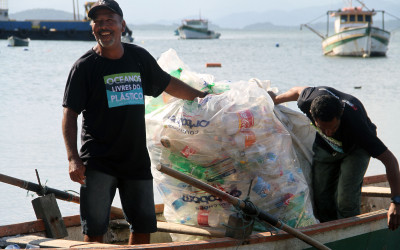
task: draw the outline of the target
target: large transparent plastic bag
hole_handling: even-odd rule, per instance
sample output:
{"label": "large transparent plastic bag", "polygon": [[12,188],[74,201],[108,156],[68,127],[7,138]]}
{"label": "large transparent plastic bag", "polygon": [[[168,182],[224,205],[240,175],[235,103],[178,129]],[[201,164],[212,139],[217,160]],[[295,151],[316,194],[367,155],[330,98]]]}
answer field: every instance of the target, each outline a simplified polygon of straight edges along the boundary
{"label": "large transparent plastic bag", "polygon": [[[229,90],[217,95],[211,94],[202,99],[191,101],[172,99],[164,106],[146,115],[148,146],[152,162],[153,175],[164,202],[164,217],[170,222],[192,225],[222,227],[227,223],[227,217],[236,210],[229,204],[213,196],[159,172],[154,167],[159,164],[164,164],[208,183],[240,199],[248,199],[261,209],[277,217],[292,227],[308,226],[317,222],[313,214],[308,186],[294,150],[290,133],[274,114],[274,105],[268,94],[260,85],[260,81],[252,81],[229,82]],[[270,230],[268,226],[262,223],[256,223],[255,229],[261,231]],[[189,240],[197,237],[182,237],[175,235],[173,240]]]}

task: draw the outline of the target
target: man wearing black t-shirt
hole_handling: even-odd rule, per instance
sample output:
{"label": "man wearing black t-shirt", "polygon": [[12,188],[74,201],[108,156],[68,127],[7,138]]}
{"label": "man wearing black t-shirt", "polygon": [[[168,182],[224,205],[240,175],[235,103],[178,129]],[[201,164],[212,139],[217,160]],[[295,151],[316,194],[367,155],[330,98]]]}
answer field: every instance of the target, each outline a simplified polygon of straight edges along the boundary
{"label": "man wearing black t-shirt", "polygon": [[[206,96],[203,92],[197,90],[164,72],[150,54],[144,49],[136,45],[121,43],[121,34],[126,27],[122,11],[117,2],[110,0],[100,0],[94,4],[88,13],[97,44],[76,61],[71,70],[66,85],[63,103],[64,110],[62,126],[69,164],[70,179],[81,184],[81,219],[85,241],[103,242],[103,236],[107,231],[111,205],[117,188],[118,188],[125,217],[130,224],[131,234],[128,244],[137,244],[150,243],[150,233],[157,231],[154,207],[153,186],[149,156],[146,145],[145,117],[144,95],[157,97],[164,91],[176,97],[189,100]],[[77,116],[82,113],[81,148],[79,154],[77,147]]]}
{"label": "man wearing black t-shirt", "polygon": [[400,225],[400,177],[398,161],[392,153],[377,136],[376,127],[370,120],[361,102],[353,96],[329,87],[323,86],[319,87],[295,87],[286,92],[279,95],[268,92],[276,105],[289,101],[297,101],[298,107],[312,121],[312,125],[316,130],[316,137],[313,147],[314,155],[312,169],[312,174],[315,209],[315,214],[321,222],[354,216],[360,214],[361,189],[363,178],[368,166],[371,156],[380,160],[385,166],[388,180],[391,188],[392,200],[388,213],[388,227],[393,231]]}

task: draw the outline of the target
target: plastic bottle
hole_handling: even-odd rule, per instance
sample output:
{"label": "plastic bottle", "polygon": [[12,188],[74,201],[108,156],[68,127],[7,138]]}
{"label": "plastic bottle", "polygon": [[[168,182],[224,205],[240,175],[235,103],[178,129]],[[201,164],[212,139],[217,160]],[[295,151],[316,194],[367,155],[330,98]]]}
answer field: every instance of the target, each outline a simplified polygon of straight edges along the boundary
{"label": "plastic bottle", "polygon": [[165,203],[170,204],[171,204],[175,211],[177,211],[182,207],[186,204],[185,203],[182,198],[180,193],[176,191],[174,193],[172,190],[162,183],[161,182],[158,186],[160,192],[163,197]]}
{"label": "plastic bottle", "polygon": [[255,193],[256,193],[262,198],[264,198],[271,194],[271,186],[269,183],[259,176],[258,176],[255,184],[252,189]]}
{"label": "plastic bottle", "polygon": [[170,75],[179,79],[180,79],[182,70],[182,68],[177,68],[179,69],[170,72]]}
{"label": "plastic bottle", "polygon": [[27,244],[25,249],[31,249],[36,248],[40,248],[40,246],[29,244]]}
{"label": "plastic bottle", "polygon": [[247,110],[243,110],[235,112],[228,112],[222,115],[221,119],[222,119],[221,124],[224,129],[226,134],[228,135],[232,135],[238,132],[242,129],[245,129],[253,127],[255,121],[253,112],[249,109],[245,109]]}
{"label": "plastic bottle", "polygon": [[249,147],[253,145],[257,140],[258,139],[256,133],[252,130],[244,130],[246,131],[241,131],[233,136],[232,141],[235,146],[241,149],[244,149]]}
{"label": "plastic bottle", "polygon": [[159,96],[155,98],[151,97],[148,97],[152,99],[148,99],[150,100],[146,102],[145,107],[145,114],[148,114],[159,108],[164,106],[165,105],[164,100],[162,96]]}
{"label": "plastic bottle", "polygon": [[221,227],[223,223],[224,224],[228,225],[229,216],[231,212],[227,210],[219,208],[213,208],[205,210],[201,209],[197,212],[197,224],[201,226],[217,227]]}
{"label": "plastic bottle", "polygon": [[233,157],[243,164],[246,163],[256,163],[264,165],[267,164],[272,164],[276,162],[278,156],[273,152],[268,152],[267,147],[264,145],[260,144],[256,144],[252,146],[244,149],[245,150],[240,150],[232,151],[233,153]]}
{"label": "plastic bottle", "polygon": [[[218,161],[221,157],[221,153],[222,149],[220,144],[214,143],[212,144],[213,140],[204,135],[182,135],[172,131],[172,129],[166,130],[166,129],[160,133],[163,134],[160,139],[161,144],[171,152],[179,155],[196,164],[204,166],[208,166],[214,162]],[[165,134],[171,135],[167,137]]]}
{"label": "plastic bottle", "polygon": [[208,181],[212,182],[216,182],[221,184],[225,183],[223,179],[219,177],[218,173],[215,173],[212,168],[206,168],[202,166],[193,163],[186,159],[185,158],[173,153],[171,153],[168,158],[173,165],[171,166],[175,169],[182,172],[190,174],[195,177],[199,179]]}

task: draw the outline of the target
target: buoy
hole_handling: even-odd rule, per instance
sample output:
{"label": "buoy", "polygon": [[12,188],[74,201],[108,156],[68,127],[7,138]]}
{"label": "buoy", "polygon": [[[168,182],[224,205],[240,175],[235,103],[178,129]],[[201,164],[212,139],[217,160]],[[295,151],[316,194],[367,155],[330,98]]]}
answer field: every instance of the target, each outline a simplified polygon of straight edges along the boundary
{"label": "buoy", "polygon": [[274,46],[279,47],[280,46],[279,43],[275,43],[277,44]]}
{"label": "buoy", "polygon": [[206,67],[221,67],[221,63],[206,63]]}

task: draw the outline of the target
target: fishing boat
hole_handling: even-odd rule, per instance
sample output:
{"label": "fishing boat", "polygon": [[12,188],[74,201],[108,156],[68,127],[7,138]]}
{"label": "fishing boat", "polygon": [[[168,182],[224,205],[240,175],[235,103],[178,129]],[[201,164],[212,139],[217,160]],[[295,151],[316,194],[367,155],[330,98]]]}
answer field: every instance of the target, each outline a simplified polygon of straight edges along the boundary
{"label": "fishing boat", "polygon": [[[380,10],[368,9],[362,1],[357,1],[363,6],[359,7],[353,7],[350,0],[349,6],[338,10],[331,10],[327,12],[327,31],[325,36],[321,34],[306,24],[303,25],[314,32],[322,38],[322,47],[324,55],[333,56],[358,56],[363,57],[386,56],[391,33],[384,28],[384,11]],[[378,13],[382,13],[382,22],[381,27],[374,26],[373,17]],[[329,36],[329,22],[330,18],[334,18],[334,33]]]}
{"label": "fishing boat", "polygon": [[[79,215],[62,217],[68,233],[67,237],[56,239],[46,237],[46,227],[43,219],[16,224],[0,226],[0,247],[16,244],[22,248],[34,246],[44,248],[80,248],[139,249],[214,249],[218,248],[227,249],[276,249],[312,249],[307,243],[281,230],[266,232],[253,232],[249,237],[243,238],[226,237],[226,231],[208,227],[199,227],[170,223],[166,222],[163,213],[163,204],[155,206],[158,220],[158,232],[151,234],[151,245],[126,245],[129,235],[129,225],[123,219],[123,214],[112,210],[110,225],[106,235],[104,244],[83,242]],[[390,202],[390,191],[385,175],[365,177],[362,192],[362,215],[313,225],[298,229],[298,230],[319,242],[332,249],[397,249],[400,244],[400,229],[391,232],[387,227],[387,207]],[[173,242],[169,233],[176,233],[203,236],[204,239],[178,242]]]}
{"label": "fishing boat", "polygon": [[29,38],[25,38],[25,39],[19,37],[13,36],[9,37],[8,40],[9,46],[13,47],[16,46],[29,46],[30,39]]}
{"label": "fishing boat", "polygon": [[182,25],[178,27],[178,31],[180,39],[217,39],[219,38],[221,34],[214,31],[208,29],[208,20],[199,18],[200,19],[186,19],[182,20]]}
{"label": "fishing boat", "polygon": [[[7,0],[0,0],[0,39],[7,39],[11,36],[17,36],[23,39],[29,38],[32,40],[57,40],[80,41],[95,41],[95,37],[93,36],[89,18],[86,16],[91,6],[96,2],[85,2],[84,6],[86,14],[82,20],[75,19],[75,12],[74,15],[74,20],[31,20],[19,21],[10,19],[8,15],[8,7]],[[122,40],[125,42],[133,42],[132,32],[127,26],[126,29],[122,35]]]}

